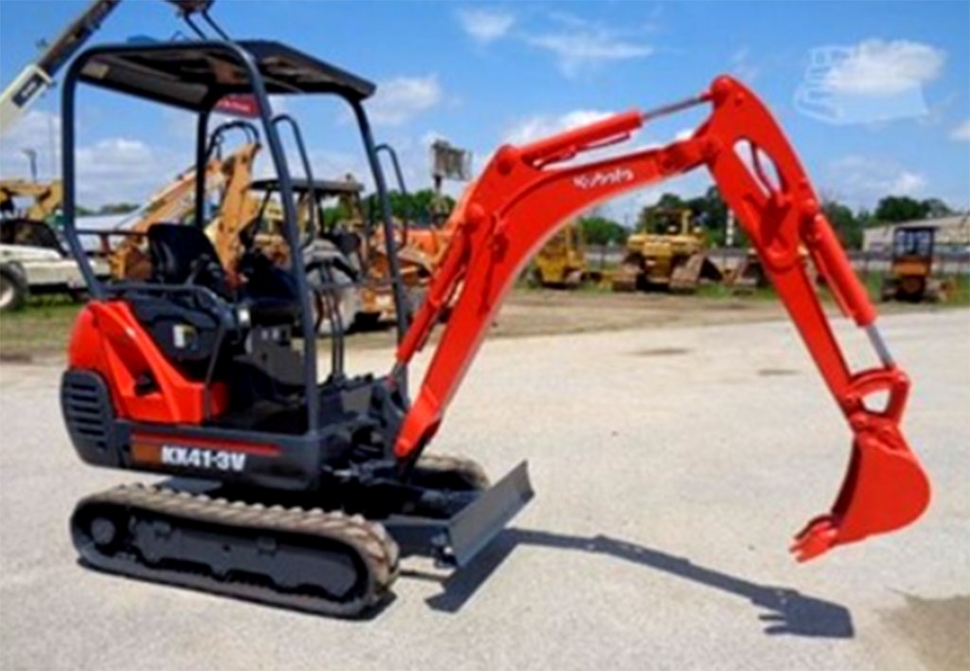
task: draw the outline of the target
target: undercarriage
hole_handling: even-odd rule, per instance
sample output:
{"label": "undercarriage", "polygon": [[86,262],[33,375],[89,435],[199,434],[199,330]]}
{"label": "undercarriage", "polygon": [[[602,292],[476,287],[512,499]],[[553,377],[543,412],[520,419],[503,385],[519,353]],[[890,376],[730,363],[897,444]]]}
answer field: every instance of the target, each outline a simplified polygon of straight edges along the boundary
{"label": "undercarriage", "polygon": [[[439,566],[458,567],[467,563],[533,495],[524,464],[491,490],[483,468],[467,458],[428,454],[419,459],[405,485],[389,483],[382,486],[389,494],[326,497],[253,491],[202,480],[171,479],[159,485],[131,484],[90,495],[78,503],[71,520],[72,539],[83,561],[91,567],[129,577],[190,588],[335,617],[369,616],[393,598],[391,588],[397,576],[399,558],[411,555],[430,556]],[[312,507],[314,500],[340,499],[351,509]],[[382,515],[378,521],[354,511],[356,500],[364,511]],[[398,490],[397,501],[390,490]]]}

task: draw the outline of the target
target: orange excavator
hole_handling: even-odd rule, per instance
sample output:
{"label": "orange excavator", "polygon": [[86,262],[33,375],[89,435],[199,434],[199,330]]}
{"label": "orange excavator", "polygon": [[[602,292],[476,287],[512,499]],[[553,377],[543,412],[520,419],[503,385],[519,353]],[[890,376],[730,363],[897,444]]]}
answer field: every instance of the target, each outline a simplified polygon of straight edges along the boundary
{"label": "orange excavator", "polygon": [[[92,299],[76,318],[60,400],[69,435],[79,457],[91,465],[180,476],[163,484],[122,486],[89,495],[77,504],[70,524],[74,543],[86,564],[104,571],[334,616],[357,617],[389,602],[402,555],[426,555],[455,568],[467,565],[534,495],[524,462],[492,486],[476,462],[433,452],[435,435],[507,292],[532,255],[570,218],[600,202],[699,169],[707,170],[746,231],[853,435],[848,472],[832,509],[807,523],[791,547],[798,561],[913,523],[929,504],[930,482],[900,429],[910,383],[881,338],[873,305],[853,272],[799,160],[767,108],[752,91],[731,77],[720,77],[698,96],[651,111],[633,110],[526,145],[501,147],[465,193],[450,218],[451,239],[421,307],[409,321],[395,248],[397,237],[364,103],[376,88],[368,81],[278,42],[220,40],[94,47],[78,57],[64,81],[63,157],[65,231],[87,281]],[[222,97],[244,93],[254,96],[269,156],[278,174],[285,238],[294,259],[301,242],[292,177],[272,113],[271,96],[331,95],[347,104],[357,125],[378,195],[398,316],[399,340],[394,367],[386,373],[353,376],[345,370],[339,323],[329,361],[318,359],[306,269],[300,262],[278,267],[247,246],[238,265],[241,282],[230,282],[213,244],[203,233],[205,218],[198,203],[194,225],[155,224],[146,232],[152,271],[144,281],[104,283],[95,276],[79,242],[75,217],[74,95],[79,84],[152,100],[197,114],[200,128]],[[870,370],[850,370],[798,254],[803,244],[842,309],[870,338],[880,363]],[[637,149],[584,163],[571,161],[592,149],[624,142],[650,120],[698,106],[708,109],[706,120],[688,137],[658,148]],[[435,329],[441,329],[423,379],[411,395],[408,367]]]}

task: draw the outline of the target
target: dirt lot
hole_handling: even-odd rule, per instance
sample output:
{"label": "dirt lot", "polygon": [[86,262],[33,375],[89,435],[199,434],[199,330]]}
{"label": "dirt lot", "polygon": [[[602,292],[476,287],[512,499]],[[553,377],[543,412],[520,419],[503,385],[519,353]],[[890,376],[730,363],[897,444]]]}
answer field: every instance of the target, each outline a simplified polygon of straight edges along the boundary
{"label": "dirt lot", "polygon": [[[489,337],[501,338],[679,326],[697,326],[765,321],[784,317],[784,309],[769,293],[740,297],[725,295],[618,294],[599,291],[518,290],[513,291],[503,306]],[[23,362],[34,360],[57,360],[62,358],[78,305],[56,303],[32,307],[24,312],[0,317],[0,361]],[[354,334],[349,340],[349,347],[370,349],[392,346],[394,342],[393,329],[384,329]],[[885,313],[950,309],[892,304],[879,307]]]}

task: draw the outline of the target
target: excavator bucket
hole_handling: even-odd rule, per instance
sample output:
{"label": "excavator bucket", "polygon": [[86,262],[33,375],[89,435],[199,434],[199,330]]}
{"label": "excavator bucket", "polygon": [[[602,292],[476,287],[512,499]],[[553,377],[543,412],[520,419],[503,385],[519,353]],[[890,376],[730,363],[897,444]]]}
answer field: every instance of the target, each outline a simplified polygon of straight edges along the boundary
{"label": "excavator bucket", "polygon": [[928,478],[920,463],[898,430],[887,424],[874,431],[861,432],[854,442],[848,470],[840,492],[830,513],[813,518],[796,536],[791,550],[798,561],[805,561],[818,556],[837,545],[859,541],[871,535],[889,532],[907,525],[919,517],[927,507],[930,499],[930,487]]}

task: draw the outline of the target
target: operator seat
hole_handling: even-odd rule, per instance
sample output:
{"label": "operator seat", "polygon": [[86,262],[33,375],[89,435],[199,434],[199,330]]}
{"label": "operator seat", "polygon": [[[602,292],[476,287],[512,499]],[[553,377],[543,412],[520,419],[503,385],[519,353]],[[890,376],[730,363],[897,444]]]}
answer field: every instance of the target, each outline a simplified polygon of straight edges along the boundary
{"label": "operator seat", "polygon": [[232,298],[225,271],[219,261],[218,255],[210,240],[200,228],[192,225],[183,225],[168,223],[159,223],[149,228],[147,233],[149,252],[152,267],[151,279],[154,283],[184,285],[190,284],[206,287],[222,298],[231,300]]}
{"label": "operator seat", "polygon": [[268,258],[258,253],[247,253],[240,262],[238,270],[247,281],[236,292],[230,287],[227,274],[210,239],[197,226],[162,223],[148,229],[149,252],[152,264],[152,280],[157,283],[182,285],[191,284],[208,288],[218,296],[247,310],[253,325],[268,326],[295,324],[299,316],[300,303],[295,284],[290,274],[277,267]]}
{"label": "operator seat", "polygon": [[215,294],[215,300],[197,292],[185,291],[133,291],[128,294],[128,301],[137,319],[149,332],[166,357],[192,380],[200,380],[205,377],[214,357],[220,358],[237,355],[242,338],[250,329],[294,325],[300,313],[300,302],[291,277],[258,253],[241,265],[240,270],[246,282],[236,290],[232,287],[211,241],[199,227],[160,222],[148,229],[147,237],[151,267],[150,284],[204,288]]}

